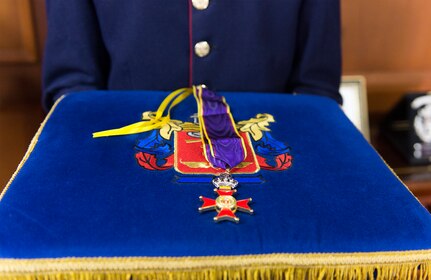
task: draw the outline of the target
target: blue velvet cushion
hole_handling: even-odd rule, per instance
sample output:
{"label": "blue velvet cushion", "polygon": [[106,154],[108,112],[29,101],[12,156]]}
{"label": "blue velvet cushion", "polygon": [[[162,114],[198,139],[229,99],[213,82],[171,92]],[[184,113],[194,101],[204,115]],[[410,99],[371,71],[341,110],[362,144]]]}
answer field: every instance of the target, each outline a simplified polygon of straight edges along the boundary
{"label": "blue velvet cushion", "polygon": [[[123,126],[140,120],[142,112],[156,109],[167,93],[147,91],[91,91],[70,94],[61,100],[46,123],[32,152],[0,200],[0,258],[39,258],[117,256],[201,256],[285,253],[368,252],[431,249],[431,217],[427,211],[398,179],[346,117],[335,102],[327,98],[308,95],[261,94],[255,93],[222,93],[230,105],[236,121],[247,120],[259,113],[270,113],[276,121],[270,125],[271,137],[292,147],[289,152],[293,157],[293,165],[285,171],[260,170],[253,178],[258,178],[258,183],[245,181],[239,184],[237,198],[252,197],[255,214],[237,213],[241,220],[238,224],[229,222],[213,223],[214,212],[198,213],[199,196],[214,197],[213,186],[207,182],[180,182],[181,175],[172,168],[162,171],[150,171],[139,166],[135,158],[135,145],[152,133],[93,139],[92,132]],[[197,110],[192,97],[174,109],[172,118],[185,121]]]}

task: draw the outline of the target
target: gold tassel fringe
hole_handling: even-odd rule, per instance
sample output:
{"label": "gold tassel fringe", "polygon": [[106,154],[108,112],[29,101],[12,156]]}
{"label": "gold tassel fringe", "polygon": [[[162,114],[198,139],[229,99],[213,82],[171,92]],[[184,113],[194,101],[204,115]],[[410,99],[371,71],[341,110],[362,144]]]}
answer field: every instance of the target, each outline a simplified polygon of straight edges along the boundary
{"label": "gold tassel fringe", "polygon": [[[381,279],[416,279],[424,280],[431,279],[431,260],[408,263],[392,263],[357,265],[347,265],[297,266],[278,264],[256,264],[242,267],[238,264],[231,264],[225,267],[198,267],[184,268],[184,263],[180,265],[178,270],[170,268],[144,269],[124,269],[130,266],[119,263],[107,270],[101,270],[100,266],[87,265],[83,262],[80,270],[67,270],[69,265],[62,266],[61,271],[54,271],[52,267],[38,271],[31,271],[37,269],[38,265],[32,267],[32,261],[28,259],[25,271],[7,271],[0,260],[0,279],[11,280],[88,280],[92,279],[103,280],[147,280],[151,279],[162,280],[167,279],[171,280],[180,279],[209,280],[222,279],[226,280],[251,279],[255,280],[270,279],[278,280],[285,279],[289,280],[338,279],[360,280]],[[128,262],[129,258],[117,258],[118,261]],[[132,266],[136,266],[135,262]],[[74,269],[77,263],[75,262]]]}
{"label": "gold tassel fringe", "polygon": [[281,268],[267,267],[225,269],[221,268],[204,269],[197,271],[150,271],[118,272],[103,272],[87,271],[65,272],[50,272],[30,274],[8,274],[0,275],[0,279],[11,280],[88,280],[92,279],[103,280],[163,280],[167,279],[171,280],[180,279],[209,280],[214,280],[218,279],[229,280],[249,279],[258,280],[268,279],[279,280],[284,279],[289,280],[338,279],[346,279],[367,280],[374,279],[378,280],[383,279],[398,279],[402,280],[415,279],[431,279],[430,262],[420,264],[386,265],[376,266],[348,267],[314,267],[310,268],[290,267]]}

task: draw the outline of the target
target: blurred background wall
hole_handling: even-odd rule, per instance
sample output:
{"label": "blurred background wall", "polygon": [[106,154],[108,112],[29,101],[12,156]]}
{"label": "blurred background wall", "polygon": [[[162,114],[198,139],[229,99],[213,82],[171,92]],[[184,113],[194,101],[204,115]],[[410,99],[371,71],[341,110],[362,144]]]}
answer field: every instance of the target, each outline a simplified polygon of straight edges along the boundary
{"label": "blurred background wall", "polygon": [[341,0],[342,8],[343,64],[343,74],[358,74],[363,75],[367,78],[368,90],[369,110],[371,115],[386,113],[402,95],[407,91],[431,90],[431,0]]}
{"label": "blurred background wall", "polygon": [[34,134],[43,118],[43,113],[40,106],[41,84],[40,80],[42,52],[46,29],[44,0],[0,0],[0,188],[3,188],[21,160]]}
{"label": "blurred background wall", "polygon": [[[380,135],[379,124],[383,118],[405,92],[412,91],[431,90],[431,0],[341,0],[342,12],[343,71],[345,75],[362,75],[366,77],[367,84],[372,143],[382,155],[396,170],[424,203],[431,203],[431,180],[414,177],[417,173],[429,173],[429,166],[418,169],[404,168],[405,163]],[[42,53],[46,29],[44,0],[0,0],[0,189],[6,184],[24,154],[26,149],[44,116],[40,106],[41,85],[40,80]]]}

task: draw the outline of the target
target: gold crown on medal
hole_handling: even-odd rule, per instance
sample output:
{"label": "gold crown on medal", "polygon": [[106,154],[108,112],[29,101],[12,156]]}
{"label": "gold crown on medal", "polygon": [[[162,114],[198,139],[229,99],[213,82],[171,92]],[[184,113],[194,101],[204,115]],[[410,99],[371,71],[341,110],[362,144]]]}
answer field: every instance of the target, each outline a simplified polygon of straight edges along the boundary
{"label": "gold crown on medal", "polygon": [[222,173],[221,175],[213,179],[212,182],[217,189],[224,189],[228,188],[231,189],[235,189],[238,184],[238,181],[233,178],[230,174],[226,173]]}

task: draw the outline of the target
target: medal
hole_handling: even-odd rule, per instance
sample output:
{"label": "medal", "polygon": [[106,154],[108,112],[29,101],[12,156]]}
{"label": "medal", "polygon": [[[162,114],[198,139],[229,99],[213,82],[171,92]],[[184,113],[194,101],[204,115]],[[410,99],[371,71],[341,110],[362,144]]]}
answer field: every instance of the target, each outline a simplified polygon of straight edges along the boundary
{"label": "medal", "polygon": [[212,182],[216,188],[213,190],[219,195],[215,200],[213,199],[201,196],[199,198],[203,203],[199,210],[201,212],[212,210],[216,210],[218,214],[214,217],[214,221],[218,222],[226,220],[235,222],[239,223],[239,218],[235,214],[236,210],[240,211],[245,212],[252,214],[253,210],[249,207],[248,203],[252,200],[251,198],[240,200],[236,200],[233,196],[236,192],[236,187],[238,183],[229,173],[222,173],[221,175],[212,180]]}
{"label": "medal", "polygon": [[223,97],[217,95],[203,86],[194,87],[193,93],[198,105],[198,115],[203,151],[207,160],[213,167],[226,170],[211,181],[216,188],[214,190],[218,196],[215,200],[202,196],[198,197],[203,201],[203,205],[199,209],[200,212],[211,210],[216,210],[218,214],[213,220],[217,222],[226,220],[228,221],[239,222],[239,218],[235,214],[237,210],[250,213],[254,213],[248,204],[252,199],[236,200],[233,195],[236,193],[236,187],[238,183],[230,174],[230,170],[242,162],[246,156],[246,150],[245,145],[236,128],[234,120],[231,114],[229,106]]}

